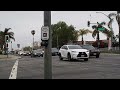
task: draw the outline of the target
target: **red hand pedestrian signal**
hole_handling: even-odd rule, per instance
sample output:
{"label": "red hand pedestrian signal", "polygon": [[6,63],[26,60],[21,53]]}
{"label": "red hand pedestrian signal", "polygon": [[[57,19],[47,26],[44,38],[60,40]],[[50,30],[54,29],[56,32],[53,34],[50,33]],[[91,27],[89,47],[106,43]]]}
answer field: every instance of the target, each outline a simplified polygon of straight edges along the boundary
{"label": "red hand pedestrian signal", "polygon": [[6,45],[7,49],[8,47],[8,42]]}

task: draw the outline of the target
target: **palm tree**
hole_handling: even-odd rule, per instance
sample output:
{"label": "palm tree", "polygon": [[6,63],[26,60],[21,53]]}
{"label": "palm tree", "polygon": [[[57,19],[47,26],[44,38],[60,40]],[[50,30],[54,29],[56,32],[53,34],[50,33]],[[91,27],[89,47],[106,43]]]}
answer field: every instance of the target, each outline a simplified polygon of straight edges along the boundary
{"label": "palm tree", "polygon": [[6,49],[5,44],[5,35],[9,35],[9,38],[14,40],[15,42],[14,33],[12,32],[7,32],[12,28],[5,28],[5,30],[4,31],[0,31],[0,44],[1,46],[0,47],[3,51],[3,45],[5,50]]}
{"label": "palm tree", "polygon": [[87,29],[80,29],[78,32],[78,36],[82,36],[82,46],[84,41],[83,39],[83,36],[89,34],[87,33],[91,33],[93,32]]}
{"label": "palm tree", "polygon": [[[108,38],[112,36],[113,34],[113,32],[112,31],[107,29],[108,28],[103,27],[104,24],[105,26],[105,23],[101,23],[100,25],[103,29],[104,28],[104,30],[98,30],[98,26],[97,25],[93,25],[92,27],[94,30],[92,34],[92,36],[94,39],[97,34],[97,39],[96,42],[98,40],[99,43],[99,32],[101,32],[107,36]],[[98,46],[99,48],[99,45]]]}
{"label": "palm tree", "polygon": [[[112,27],[110,27],[113,21],[113,20],[114,19],[110,18],[114,16],[116,18],[119,28],[119,35],[120,33],[120,16],[119,15],[120,11],[117,11],[117,15],[116,13],[110,13],[108,16],[110,20],[108,26],[110,28]],[[119,38],[119,51],[120,49],[120,36]],[[114,35],[114,33],[112,34]],[[114,37],[116,36],[112,36]]]}

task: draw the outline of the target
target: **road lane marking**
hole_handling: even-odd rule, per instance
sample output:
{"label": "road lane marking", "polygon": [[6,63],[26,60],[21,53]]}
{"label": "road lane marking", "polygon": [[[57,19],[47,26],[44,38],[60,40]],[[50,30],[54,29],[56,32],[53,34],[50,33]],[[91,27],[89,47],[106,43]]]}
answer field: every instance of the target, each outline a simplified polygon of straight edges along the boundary
{"label": "road lane marking", "polygon": [[9,79],[16,79],[17,77],[17,73],[18,63],[19,59],[17,59],[11,71],[11,73],[9,77]]}

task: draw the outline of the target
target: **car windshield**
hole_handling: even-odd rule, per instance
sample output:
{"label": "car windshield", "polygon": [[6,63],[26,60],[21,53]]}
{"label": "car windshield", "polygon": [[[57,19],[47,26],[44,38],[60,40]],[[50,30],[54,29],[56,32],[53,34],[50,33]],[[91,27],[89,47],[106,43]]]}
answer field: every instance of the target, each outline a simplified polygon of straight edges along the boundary
{"label": "car windshield", "polygon": [[70,49],[82,49],[82,47],[78,45],[72,45],[67,47]]}
{"label": "car windshield", "polygon": [[88,49],[96,49],[91,45],[84,45],[83,48]]}
{"label": "car windshield", "polygon": [[52,52],[58,52],[58,49],[56,48],[52,48]]}
{"label": "car windshield", "polygon": [[44,51],[41,49],[36,50],[39,52],[40,52]]}

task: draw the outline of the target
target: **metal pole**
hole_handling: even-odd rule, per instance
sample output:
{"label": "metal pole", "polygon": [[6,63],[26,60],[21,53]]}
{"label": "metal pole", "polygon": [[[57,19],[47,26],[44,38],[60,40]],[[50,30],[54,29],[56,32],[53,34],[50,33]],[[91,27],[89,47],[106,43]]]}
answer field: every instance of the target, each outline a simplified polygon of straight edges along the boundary
{"label": "metal pole", "polygon": [[33,50],[34,48],[34,34],[33,36]]}
{"label": "metal pole", "polygon": [[11,52],[12,50],[12,40],[11,42]]}
{"label": "metal pole", "polygon": [[48,26],[49,28],[49,35],[48,46],[43,49],[45,50],[44,53],[45,51],[44,56],[44,79],[52,79],[52,56],[51,52],[52,42],[52,37],[51,24],[51,11],[44,11],[44,26]]}

